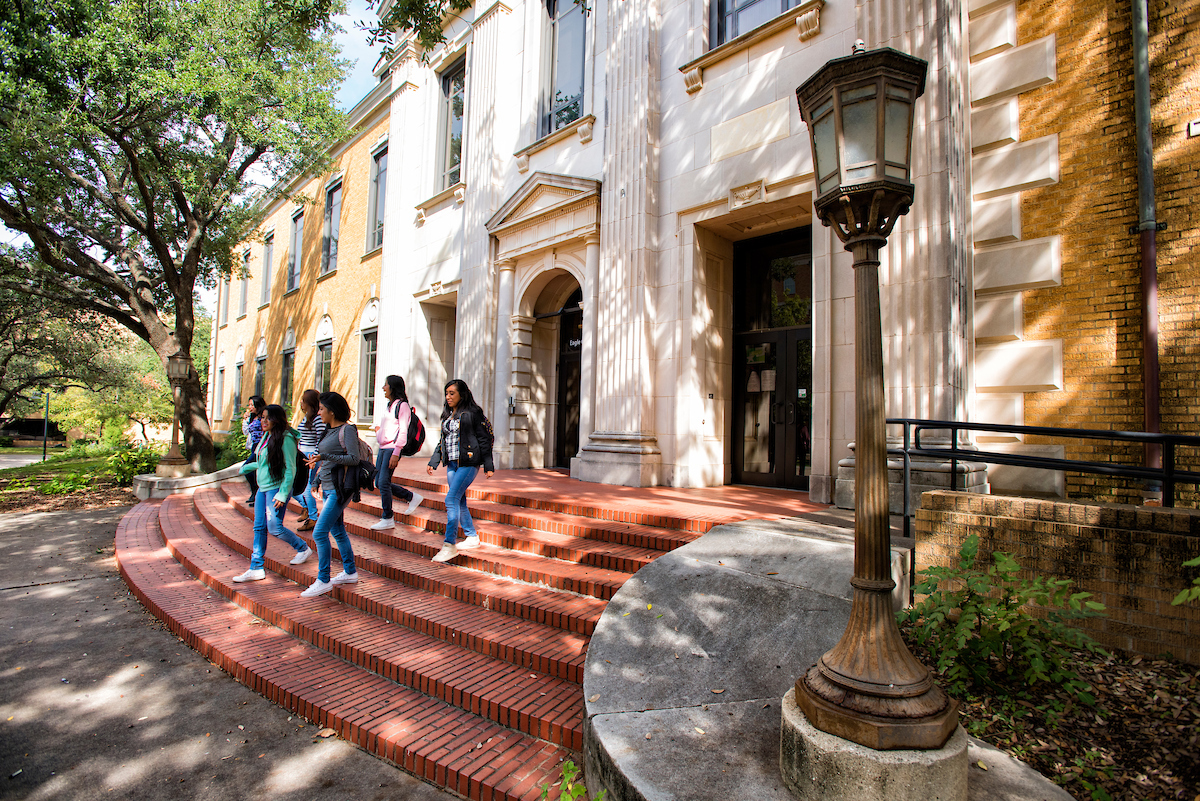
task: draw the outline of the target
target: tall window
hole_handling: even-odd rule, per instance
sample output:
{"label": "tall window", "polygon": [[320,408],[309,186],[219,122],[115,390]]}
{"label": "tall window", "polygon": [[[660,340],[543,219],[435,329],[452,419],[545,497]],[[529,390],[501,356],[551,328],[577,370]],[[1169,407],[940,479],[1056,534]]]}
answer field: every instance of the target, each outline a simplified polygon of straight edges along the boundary
{"label": "tall window", "polygon": [[443,101],[443,110],[442,173],[441,189],[446,189],[460,182],[461,178],[461,162],[465,104],[465,61],[461,61],[442,75]]}
{"label": "tall window", "polygon": [[218,301],[220,306],[221,326],[228,323],[230,295],[230,280],[226,279],[221,282],[221,296]]}
{"label": "tall window", "polygon": [[222,367],[217,373],[214,396],[213,395],[214,419],[218,420],[222,419],[223,413],[223,399],[225,370]]}
{"label": "tall window", "polygon": [[550,43],[550,72],[542,128],[543,135],[548,134],[582,117],[584,85],[584,66],[586,19],[582,5],[572,0],[547,0],[547,7],[551,20]]}
{"label": "tall window", "polygon": [[363,366],[362,381],[359,392],[360,402],[360,417],[370,418],[374,416],[375,400],[375,391],[378,335],[376,331],[363,333],[363,346],[362,361]]}
{"label": "tall window", "polygon": [[274,266],[273,260],[274,236],[273,233],[267,235],[264,240],[262,277],[261,286],[260,305],[265,305],[269,302],[270,296],[271,278]]}
{"label": "tall window", "polygon": [[240,363],[234,367],[234,384],[233,405],[232,418],[236,420],[240,416],[241,410],[241,398],[243,387],[243,374],[244,364]]}
{"label": "tall window", "polygon": [[713,19],[711,27],[715,35],[711,37],[713,47],[727,42],[768,22],[789,9],[798,5],[802,0],[715,0],[711,6]]}
{"label": "tall window", "polygon": [[261,356],[256,359],[255,367],[254,386],[254,394],[259,396],[263,395],[265,376],[266,356]]}
{"label": "tall window", "polygon": [[298,287],[302,259],[303,227],[304,217],[303,212],[298,212],[292,219],[289,243],[288,270],[286,290],[291,291]]}
{"label": "tall window", "polygon": [[245,316],[247,312],[248,290],[250,251],[244,251],[242,258],[242,272],[239,283],[239,296],[238,317]]}
{"label": "tall window", "polygon": [[294,350],[289,350],[282,353],[281,380],[280,398],[283,405],[291,404],[293,387],[293,380],[295,360],[295,354]]}
{"label": "tall window", "polygon": [[332,342],[325,342],[317,345],[316,372],[316,387],[320,393],[330,391],[331,381],[332,347]]}
{"label": "tall window", "polygon": [[385,220],[387,160],[388,153],[385,149],[375,154],[373,161],[371,190],[369,198],[368,221],[368,250],[373,250],[382,246]]}
{"label": "tall window", "polygon": [[326,193],[324,217],[324,230],[322,250],[321,275],[324,275],[335,270],[337,265],[338,240],[339,236],[342,194],[342,184],[339,180],[335,185],[329,188]]}

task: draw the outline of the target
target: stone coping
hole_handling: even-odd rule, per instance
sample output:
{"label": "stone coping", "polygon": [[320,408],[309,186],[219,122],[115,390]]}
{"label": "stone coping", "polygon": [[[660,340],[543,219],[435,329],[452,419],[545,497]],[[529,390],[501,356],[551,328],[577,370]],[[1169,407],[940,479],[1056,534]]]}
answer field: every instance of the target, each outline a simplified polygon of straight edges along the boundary
{"label": "stone coping", "polygon": [[178,494],[191,494],[199,489],[219,486],[221,482],[226,481],[239,475],[242,462],[238,463],[209,474],[195,474],[182,477],[165,477],[149,474],[135,476],[133,482],[134,491],[139,500],[159,499]]}

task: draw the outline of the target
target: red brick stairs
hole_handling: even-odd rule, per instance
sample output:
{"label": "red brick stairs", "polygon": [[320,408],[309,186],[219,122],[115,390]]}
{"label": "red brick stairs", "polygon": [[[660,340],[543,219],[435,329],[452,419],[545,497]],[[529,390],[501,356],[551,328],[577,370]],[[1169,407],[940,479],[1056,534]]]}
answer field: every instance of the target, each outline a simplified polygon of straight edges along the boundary
{"label": "red brick stairs", "polygon": [[[295,552],[273,537],[268,543],[266,581],[233,585],[231,578],[246,569],[251,546],[252,512],[244,503],[246,484],[238,479],[216,489],[139,504],[125,516],[115,537],[121,572],[136,596],[180,637],[243,683],[288,709],[434,784],[470,799],[536,799],[543,784],[555,785],[565,758],[581,763],[583,701],[581,684],[587,644],[607,601],[634,572],[663,553],[698,537],[714,522],[643,512],[615,512],[598,504],[481,487],[471,489],[470,505],[483,545],[444,564],[433,563],[445,526],[444,483],[408,479],[427,499],[392,531],[369,530],[379,518],[379,496],[367,493],[345,512],[361,580],[317,599],[300,599],[299,592],[316,578],[316,558],[296,567],[288,563]],[[340,569],[335,545],[332,569]]]}

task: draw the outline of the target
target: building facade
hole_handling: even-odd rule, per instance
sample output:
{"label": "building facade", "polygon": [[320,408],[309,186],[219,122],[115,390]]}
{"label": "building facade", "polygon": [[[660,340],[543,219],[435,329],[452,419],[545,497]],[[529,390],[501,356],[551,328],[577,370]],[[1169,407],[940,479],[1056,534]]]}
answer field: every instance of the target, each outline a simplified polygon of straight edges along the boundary
{"label": "building facade", "polygon": [[[360,334],[365,307],[377,300],[378,370],[404,374],[417,409],[435,417],[446,379],[463,377],[494,421],[500,467],[559,467],[586,481],[639,485],[701,486],[748,483],[808,490],[816,501],[833,501],[852,476],[854,431],[853,280],[850,255],[812,215],[812,161],[794,90],[827,61],[850,53],[854,41],[906,51],[930,63],[913,138],[914,205],[890,238],[881,266],[887,416],[1140,430],[1143,418],[1138,233],[1138,205],[1129,6],[998,0],[858,0],[594,0],[586,3],[483,1],[445,24],[446,43],[429,53],[405,41],[389,65],[379,124],[356,141],[379,141],[374,129],[386,125],[394,179],[387,184],[377,296],[363,285],[327,298],[321,284],[257,321],[272,353],[272,331],[292,329],[314,354],[326,314],[343,343]],[[1200,168],[1200,104],[1194,73],[1200,1],[1150,4],[1153,128],[1162,213],[1170,234],[1160,234],[1162,430],[1195,432],[1197,335],[1190,310],[1199,274],[1189,245],[1197,237],[1197,213],[1185,194]],[[996,467],[986,474],[995,489],[1061,493],[1069,490],[1060,476]],[[1059,455],[1065,447],[1014,437],[986,442],[988,448]],[[334,352],[341,383],[353,392],[353,347]],[[280,208],[274,230],[284,230],[292,210]]]}

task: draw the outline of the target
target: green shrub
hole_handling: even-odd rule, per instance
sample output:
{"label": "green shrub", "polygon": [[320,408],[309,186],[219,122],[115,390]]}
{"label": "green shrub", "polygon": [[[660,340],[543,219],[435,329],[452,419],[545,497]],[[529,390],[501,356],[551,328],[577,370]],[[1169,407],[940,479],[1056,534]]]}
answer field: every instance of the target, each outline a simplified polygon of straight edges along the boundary
{"label": "green shrub", "polygon": [[[586,800],[586,789],[583,784],[580,772],[572,760],[566,760],[561,767],[562,774],[561,789],[558,799],[568,799],[574,801],[582,796]],[[546,801],[551,791],[551,784],[542,784],[540,800]],[[603,790],[595,797],[594,801],[603,801],[607,791]]]}
{"label": "green shrub", "polygon": [[[1172,605],[1181,605],[1190,601],[1200,598],[1200,576],[1193,578],[1193,586],[1182,590],[1172,601]],[[1200,567],[1200,557],[1196,558],[1183,563],[1183,567]]]}
{"label": "green shrub", "polygon": [[14,438],[7,436],[0,436],[0,447],[14,447]]}
{"label": "green shrub", "polygon": [[[110,455],[117,449],[116,447],[87,440],[78,440],[60,453],[52,457],[47,461],[58,461],[74,459],[91,458]],[[123,447],[132,447],[126,445]]]}
{"label": "green shrub", "polygon": [[[980,538],[972,535],[961,545],[958,567],[931,567],[921,572],[922,580],[913,590],[925,598],[910,609],[896,613],[910,638],[927,650],[936,663],[935,671],[946,678],[951,694],[964,695],[970,690],[1011,692],[1020,697],[1029,697],[1028,689],[1046,681],[1058,686],[1078,701],[1092,706],[1095,700],[1090,687],[1073,668],[1073,651],[1104,652],[1085,632],[1068,625],[1069,620],[1100,616],[1105,606],[1089,600],[1090,592],[1072,592],[1070,579],[1018,579],[1020,565],[1006,552],[994,552],[992,564],[983,570],[976,567]],[[1032,614],[1031,606],[1042,607],[1038,614]]]}
{"label": "green shrub", "polygon": [[108,458],[108,471],[121,486],[129,486],[135,476],[154,472],[156,466],[161,456],[161,452],[151,446],[145,447],[124,447],[119,449]]}
{"label": "green shrub", "polygon": [[239,424],[235,431],[231,432],[224,440],[215,446],[215,457],[218,470],[235,463],[243,461],[250,456],[245,435],[241,430]]}
{"label": "green shrub", "polygon": [[88,489],[94,485],[97,475],[90,473],[69,473],[58,475],[41,485],[39,490],[42,494],[53,495],[64,495],[83,491]]}

